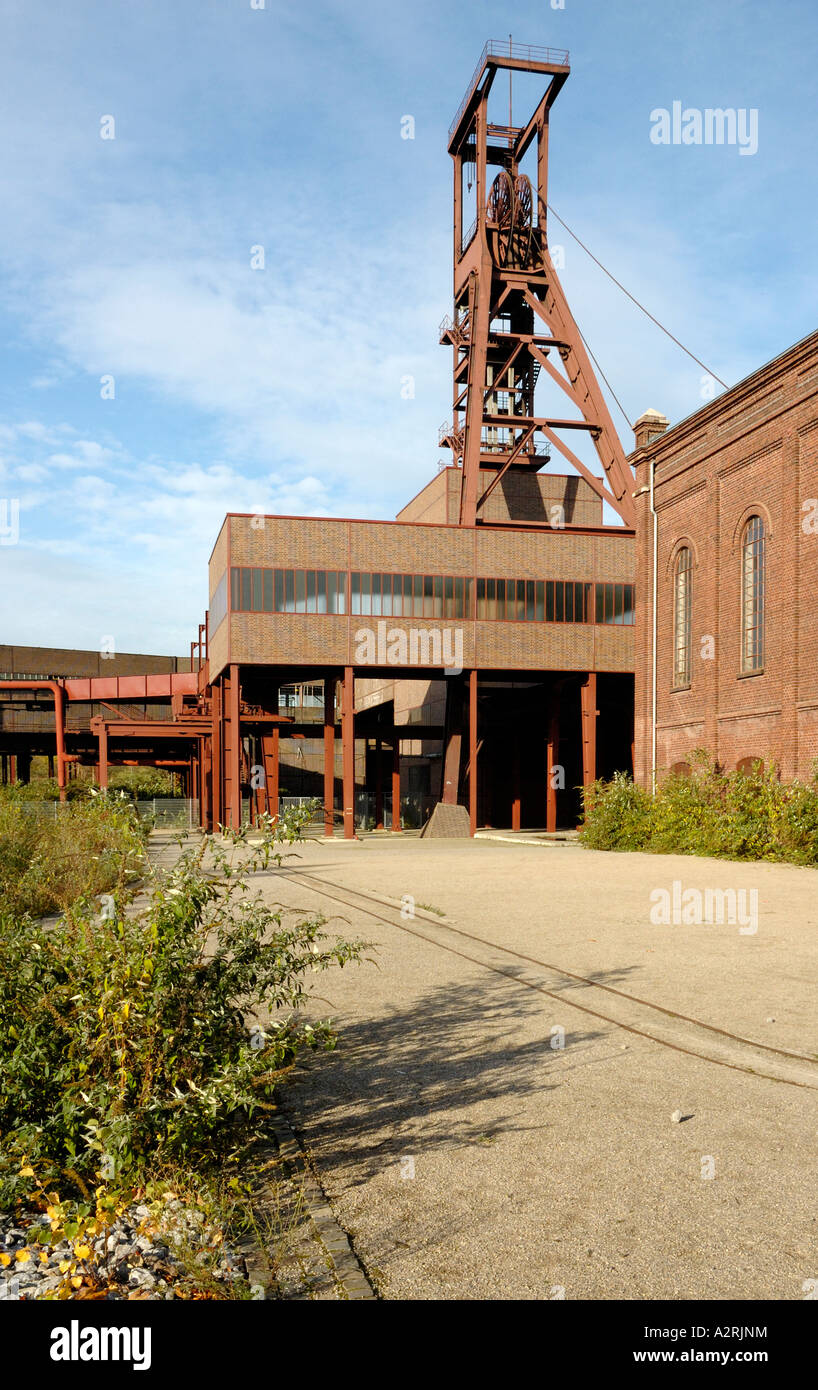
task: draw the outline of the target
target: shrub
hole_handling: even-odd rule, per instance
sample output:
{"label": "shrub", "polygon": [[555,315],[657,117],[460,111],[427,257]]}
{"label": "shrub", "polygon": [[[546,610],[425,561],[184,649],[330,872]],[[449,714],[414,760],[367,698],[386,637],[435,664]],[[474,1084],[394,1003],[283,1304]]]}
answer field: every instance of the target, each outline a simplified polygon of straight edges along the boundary
{"label": "shrub", "polygon": [[598,781],[584,791],[584,822],[582,828],[582,838],[589,848],[613,850],[635,850],[644,848],[651,809],[651,799],[648,793],[638,786],[625,774],[617,773],[609,784]]}
{"label": "shrub", "polygon": [[706,753],[696,750],[690,776],[667,774],[659,783],[655,796],[635,785],[629,776],[617,773],[611,783],[597,782],[585,791],[581,839],[589,848],[691,854],[736,859],[786,861],[804,864],[818,864],[818,782],[781,784],[774,766],[757,763],[750,772],[724,772]]}
{"label": "shrub", "polygon": [[[250,888],[252,873],[282,859],[281,848],[298,840],[311,806],[288,814],[280,826],[264,828],[260,843],[248,844],[248,831],[230,832],[226,844],[204,841],[183,850],[173,869],[151,870],[141,905],[121,882],[101,912],[87,901],[71,908],[53,925],[9,914],[0,920],[0,1047],[0,1200],[26,1190],[20,1169],[32,1166],[42,1184],[63,1188],[67,1179],[80,1191],[102,1178],[130,1179],[161,1161],[197,1162],[230,1144],[228,1117],[240,1118],[247,1133],[273,1105],[274,1089],[301,1049],[335,1045],[328,1023],[307,1024],[298,1017],[311,973],[361,958],[362,943],[327,940],[321,918],[287,920]],[[256,1019],[255,1031],[248,1031],[247,1017]],[[273,1019],[262,1028],[263,1011]]]}
{"label": "shrub", "polygon": [[66,805],[40,810],[14,788],[3,788],[0,797],[0,900],[5,913],[39,915],[66,909],[78,900],[107,890],[129,874],[134,878],[143,861],[144,832],[126,801],[115,796],[95,796]]}

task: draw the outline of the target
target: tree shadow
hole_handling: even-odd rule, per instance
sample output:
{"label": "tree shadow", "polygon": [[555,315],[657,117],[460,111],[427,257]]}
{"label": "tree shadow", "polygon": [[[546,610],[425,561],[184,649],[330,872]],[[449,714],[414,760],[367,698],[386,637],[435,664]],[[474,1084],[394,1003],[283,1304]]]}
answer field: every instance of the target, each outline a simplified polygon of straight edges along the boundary
{"label": "tree shadow", "polygon": [[[353,1016],[345,1008],[336,1015],[340,1040],[336,1052],[302,1057],[281,1097],[297,1128],[320,1148],[322,1162],[355,1162],[354,1183],[364,1182],[390,1164],[411,1153],[468,1144],[491,1145],[501,1133],[542,1128],[524,1123],[526,1098],[561,1085],[560,1066],[566,1050],[574,1061],[610,1033],[608,1029],[568,1028],[556,1002],[538,991],[521,989],[512,978],[482,973],[435,986],[419,997],[386,1005],[377,1015]],[[537,1037],[523,1036],[532,1030],[524,1021],[540,1020]],[[474,1108],[491,1100],[490,1120]],[[553,1028],[566,1028],[563,1035],[551,1033]]]}

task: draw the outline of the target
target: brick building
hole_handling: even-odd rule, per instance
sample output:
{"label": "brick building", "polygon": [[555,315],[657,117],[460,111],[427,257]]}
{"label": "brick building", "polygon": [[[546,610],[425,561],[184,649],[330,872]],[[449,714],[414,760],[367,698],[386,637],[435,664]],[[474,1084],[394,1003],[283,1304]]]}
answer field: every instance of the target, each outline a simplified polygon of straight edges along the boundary
{"label": "brick building", "polygon": [[693,750],[704,747],[729,769],[760,759],[775,761],[783,779],[810,777],[818,752],[818,413],[818,333],[813,333],[672,428],[654,411],[637,421],[635,454],[637,521],[636,558],[636,776],[649,785],[654,769],[684,768]]}
{"label": "brick building", "polygon": [[[632,764],[633,533],[625,527],[603,526],[601,499],[582,478],[540,474],[511,475],[505,488],[495,489],[492,527],[454,525],[449,518],[459,499],[460,470],[451,467],[438,475],[394,522],[229,515],[211,554],[207,647],[208,677],[222,729],[212,748],[220,773],[211,779],[225,801],[248,794],[229,720],[238,720],[242,738],[259,738],[249,765],[272,766],[275,786],[307,786],[353,819],[362,795],[370,799],[374,823],[390,820],[396,797],[423,816],[445,793],[469,806],[471,824],[552,825],[576,821],[579,783]],[[278,692],[286,686],[324,689],[323,728],[260,728],[280,708]],[[561,768],[553,788],[546,770]],[[213,807],[217,820],[227,807]]]}

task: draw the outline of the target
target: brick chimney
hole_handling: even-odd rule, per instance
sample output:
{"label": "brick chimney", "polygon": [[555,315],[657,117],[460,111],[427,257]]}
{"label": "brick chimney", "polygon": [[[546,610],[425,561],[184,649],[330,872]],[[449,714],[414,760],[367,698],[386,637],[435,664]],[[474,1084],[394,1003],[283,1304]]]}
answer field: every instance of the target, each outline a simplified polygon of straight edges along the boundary
{"label": "brick chimney", "polygon": [[651,408],[645,411],[634,424],[635,445],[637,449],[642,449],[666,432],[669,426],[668,418],[656,410]]}

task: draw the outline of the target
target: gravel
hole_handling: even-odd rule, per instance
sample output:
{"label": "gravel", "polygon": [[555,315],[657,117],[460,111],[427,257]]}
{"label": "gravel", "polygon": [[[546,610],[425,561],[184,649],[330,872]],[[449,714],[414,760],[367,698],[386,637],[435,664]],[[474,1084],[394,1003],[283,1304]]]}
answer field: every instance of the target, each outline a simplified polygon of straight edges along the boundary
{"label": "gravel", "polygon": [[[161,1299],[175,1299],[184,1283],[184,1296],[189,1295],[191,1284],[190,1265],[171,1253],[169,1243],[194,1247],[207,1231],[204,1215],[173,1202],[166,1205],[162,1222],[168,1229],[148,1233],[141,1229],[153,1218],[148,1206],[136,1205],[117,1218],[103,1235],[88,1241],[93,1256],[78,1265],[78,1272],[85,1271],[93,1276],[92,1284],[105,1289],[107,1300],[126,1300],[134,1296]],[[0,1299],[36,1300],[56,1294],[67,1277],[59,1268],[60,1263],[73,1258],[73,1242],[63,1241],[54,1246],[39,1246],[38,1234],[44,1227],[42,1215],[33,1211],[21,1218],[0,1214],[0,1253],[12,1256],[27,1247],[33,1251],[30,1259],[22,1264],[15,1257],[6,1268],[0,1268]],[[221,1285],[248,1278],[245,1261],[227,1248],[222,1248],[217,1259],[208,1262],[212,1278]],[[87,1295],[89,1284],[87,1280],[76,1296]],[[40,1249],[48,1256],[45,1262],[40,1259]]]}

